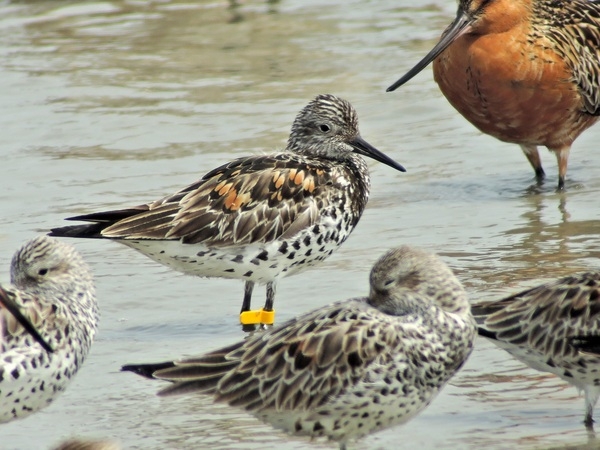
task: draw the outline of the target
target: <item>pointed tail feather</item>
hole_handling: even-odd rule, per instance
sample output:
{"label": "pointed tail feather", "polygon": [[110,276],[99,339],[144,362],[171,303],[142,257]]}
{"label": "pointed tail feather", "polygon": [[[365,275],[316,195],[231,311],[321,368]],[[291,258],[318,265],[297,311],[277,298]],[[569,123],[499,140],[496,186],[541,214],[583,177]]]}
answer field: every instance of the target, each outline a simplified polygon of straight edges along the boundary
{"label": "pointed tail feather", "polygon": [[492,340],[497,340],[497,335],[496,333],[481,327],[478,327],[478,335]]}
{"label": "pointed tail feather", "polygon": [[106,223],[93,223],[95,224],[77,225],[65,226],[51,229],[49,236],[58,237],[83,238],[102,238],[101,231],[110,225]]}
{"label": "pointed tail feather", "polygon": [[129,371],[150,379],[157,379],[154,377],[154,373],[160,370],[174,367],[175,366],[174,362],[162,362],[164,363],[144,364],[133,364],[125,365],[121,367],[121,371]]}
{"label": "pointed tail feather", "polygon": [[82,215],[67,218],[66,220],[73,221],[83,221],[92,223],[81,225],[73,225],[55,228],[51,229],[49,236],[60,237],[89,238],[102,238],[101,232],[106,228],[122,220],[141,213],[148,211],[148,205],[139,205],[141,206],[125,209],[101,212]]}

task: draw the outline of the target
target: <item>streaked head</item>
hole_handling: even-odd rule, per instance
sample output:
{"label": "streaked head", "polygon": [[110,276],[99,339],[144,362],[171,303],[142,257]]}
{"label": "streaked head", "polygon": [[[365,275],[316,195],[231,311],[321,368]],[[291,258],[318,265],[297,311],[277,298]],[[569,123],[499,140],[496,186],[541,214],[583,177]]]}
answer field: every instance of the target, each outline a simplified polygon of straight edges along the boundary
{"label": "streaked head", "polygon": [[320,94],[300,111],[293,123],[287,147],[289,151],[304,155],[316,155],[334,160],[345,160],[350,154],[355,153],[372,158],[397,170],[404,172],[406,170],[402,166],[366,142],[360,135],[358,127],[358,118],[354,107],[347,101],[330,94]]}

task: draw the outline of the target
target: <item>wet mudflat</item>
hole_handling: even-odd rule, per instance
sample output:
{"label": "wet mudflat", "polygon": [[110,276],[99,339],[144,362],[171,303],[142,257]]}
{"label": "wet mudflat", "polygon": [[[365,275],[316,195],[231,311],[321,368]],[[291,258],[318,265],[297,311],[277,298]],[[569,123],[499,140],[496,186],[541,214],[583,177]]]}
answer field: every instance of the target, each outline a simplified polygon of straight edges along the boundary
{"label": "wet mudflat", "polygon": [[[599,164],[595,151],[600,128],[592,128],[575,143],[570,160],[566,193],[556,194],[556,163],[552,154],[542,153],[549,180],[540,187],[519,148],[480,134],[448,105],[427,71],[394,94],[383,90],[424,54],[453,16],[456,3],[436,0],[419,7],[408,1],[246,1],[236,6],[224,1],[121,1],[88,3],[19,1],[0,4],[0,155],[3,170],[0,195],[0,266],[7,282],[10,257],[25,239],[61,224],[66,216],[147,202],[185,186],[216,166],[239,156],[282,149],[295,114],[318,93],[332,93],[350,100],[358,111],[363,138],[407,167],[406,175],[372,163],[372,193],[367,210],[349,240],[319,268],[282,281],[278,286],[277,323],[334,300],[367,294],[369,267],[388,248],[408,242],[441,254],[476,299],[492,299],[573,272],[600,267]],[[86,363],[66,393],[43,412],[0,428],[1,449],[47,448],[71,436],[118,438],[125,448],[306,448],[307,442],[277,433],[243,412],[194,397],[158,398],[154,394],[161,385],[118,371],[122,363],[155,361],[200,353],[244,337],[237,322],[243,283],[234,280],[200,279],[177,274],[114,242],[76,241],[76,245],[95,271],[102,316],[99,335]],[[484,340],[480,342],[465,368],[422,415],[406,425],[364,439],[359,448],[562,448],[568,445],[596,445],[583,429],[583,398],[560,380],[529,370]],[[263,302],[264,289],[256,289],[255,304]],[[333,444],[317,443],[313,448],[333,448]]]}

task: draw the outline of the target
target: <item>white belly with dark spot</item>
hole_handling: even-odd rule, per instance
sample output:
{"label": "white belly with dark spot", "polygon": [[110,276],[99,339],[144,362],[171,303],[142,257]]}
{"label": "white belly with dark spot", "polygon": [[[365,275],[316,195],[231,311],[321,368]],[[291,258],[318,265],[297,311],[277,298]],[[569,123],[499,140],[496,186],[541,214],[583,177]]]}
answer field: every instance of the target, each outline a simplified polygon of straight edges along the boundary
{"label": "white belly with dark spot", "polygon": [[40,351],[25,349],[14,349],[4,352],[0,360],[0,424],[18,418],[27,416],[49,405],[61,392],[65,390],[78,367],[72,362],[76,359],[83,360],[83,356],[75,357],[70,348],[67,351],[63,350],[53,354],[49,357]]}
{"label": "white belly with dark spot", "polygon": [[298,273],[321,262],[337,249],[350,233],[350,227],[344,224],[339,231],[336,227],[326,227],[320,225],[320,233],[314,233],[313,228],[300,232],[290,240],[280,240],[265,244],[253,244],[241,246],[211,247],[201,244],[184,244],[180,241],[150,240],[117,240],[135,249],[154,260],[179,272],[204,277],[215,277],[248,280],[263,284],[293,274]]}

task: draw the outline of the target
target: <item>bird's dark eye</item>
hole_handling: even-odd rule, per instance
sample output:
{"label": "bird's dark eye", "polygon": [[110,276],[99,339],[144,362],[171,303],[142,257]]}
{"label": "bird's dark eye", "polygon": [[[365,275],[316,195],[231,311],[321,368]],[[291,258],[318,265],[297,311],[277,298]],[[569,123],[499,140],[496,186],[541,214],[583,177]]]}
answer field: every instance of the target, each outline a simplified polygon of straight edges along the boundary
{"label": "bird's dark eye", "polygon": [[320,126],[319,124],[319,128],[322,132],[326,132],[330,131],[330,127],[329,126],[325,124],[321,124]]}
{"label": "bird's dark eye", "polygon": [[43,268],[39,270],[38,273],[40,276],[44,276],[48,273],[48,269],[47,268]]}

